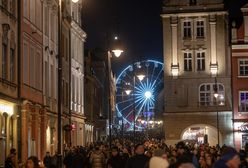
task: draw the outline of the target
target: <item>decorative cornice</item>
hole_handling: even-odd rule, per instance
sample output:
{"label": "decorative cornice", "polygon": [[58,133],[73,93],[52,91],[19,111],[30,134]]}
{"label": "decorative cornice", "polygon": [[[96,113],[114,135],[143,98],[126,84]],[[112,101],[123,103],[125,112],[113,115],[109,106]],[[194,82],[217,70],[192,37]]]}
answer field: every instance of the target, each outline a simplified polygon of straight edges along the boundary
{"label": "decorative cornice", "polygon": [[77,24],[79,23],[77,23],[73,20],[72,19],[71,24],[72,28],[74,29],[83,41],[85,41],[87,37],[87,35],[85,31],[83,31],[83,29]]}

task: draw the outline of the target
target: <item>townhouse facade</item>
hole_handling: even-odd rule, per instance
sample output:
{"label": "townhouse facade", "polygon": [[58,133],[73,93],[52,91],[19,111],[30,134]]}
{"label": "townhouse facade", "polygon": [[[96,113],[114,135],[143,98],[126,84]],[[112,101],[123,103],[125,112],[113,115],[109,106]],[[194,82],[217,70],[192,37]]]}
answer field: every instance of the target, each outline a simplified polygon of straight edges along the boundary
{"label": "townhouse facade", "polygon": [[17,148],[19,140],[18,127],[20,123],[18,120],[19,115],[18,110],[19,106],[18,95],[18,54],[18,32],[17,1],[9,1],[3,0],[5,1],[0,1],[0,37],[0,41],[1,45],[0,50],[1,55],[0,62],[1,63],[0,70],[0,131],[0,149],[1,153],[0,158],[0,167],[4,167],[4,162],[9,153],[11,148]]}
{"label": "townhouse facade", "polygon": [[232,32],[231,46],[232,58],[231,56],[232,64],[232,85],[233,105],[233,119],[234,125],[233,129],[234,133],[234,144],[237,149],[244,149],[246,144],[248,141],[247,127],[248,117],[248,101],[247,103],[248,97],[248,59],[248,19],[248,4],[247,4],[241,8],[243,16],[243,21],[239,28],[235,21],[232,24],[232,28],[231,32]]}
{"label": "townhouse facade", "polygon": [[208,1],[202,0],[175,1],[171,0],[165,0],[162,15],[163,28],[164,70],[164,115],[165,137],[168,144],[174,144],[180,140],[191,141],[202,143],[209,143],[210,145],[223,144],[233,144],[232,115],[231,82],[231,65],[229,45],[228,24],[228,14],[224,7],[224,2],[221,0],[212,0]]}

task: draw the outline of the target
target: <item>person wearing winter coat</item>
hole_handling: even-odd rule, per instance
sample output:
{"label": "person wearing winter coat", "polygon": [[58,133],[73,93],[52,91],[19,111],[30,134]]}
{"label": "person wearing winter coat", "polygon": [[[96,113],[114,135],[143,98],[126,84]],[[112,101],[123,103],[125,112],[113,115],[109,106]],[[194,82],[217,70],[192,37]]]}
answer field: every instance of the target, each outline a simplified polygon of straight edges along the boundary
{"label": "person wearing winter coat", "polygon": [[148,166],[149,162],[149,157],[145,156],[144,154],[145,150],[143,145],[141,144],[139,144],[135,146],[135,155],[132,157],[128,159],[126,166],[126,168],[143,168]]}
{"label": "person wearing winter coat", "polygon": [[90,162],[92,166],[92,168],[104,168],[105,166],[105,156],[101,150],[100,151],[99,147],[96,147],[94,152],[91,154],[90,158]]}
{"label": "person wearing winter coat", "polygon": [[118,147],[113,147],[111,151],[111,157],[108,159],[107,164],[107,168],[124,168],[125,165],[123,165],[124,161],[120,155],[118,149]]}

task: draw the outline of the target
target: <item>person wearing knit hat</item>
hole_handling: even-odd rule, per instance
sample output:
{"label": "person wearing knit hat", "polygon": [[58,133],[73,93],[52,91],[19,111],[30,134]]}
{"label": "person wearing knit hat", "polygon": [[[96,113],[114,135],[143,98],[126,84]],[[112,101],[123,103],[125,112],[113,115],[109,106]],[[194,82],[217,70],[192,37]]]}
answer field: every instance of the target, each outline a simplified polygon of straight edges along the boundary
{"label": "person wearing knit hat", "polygon": [[214,164],[213,168],[239,168],[240,162],[239,154],[238,153],[234,148],[230,147],[225,147],[223,150],[223,152],[221,158]]}
{"label": "person wearing knit hat", "polygon": [[162,157],[153,156],[150,160],[149,163],[149,168],[168,168],[169,166],[169,164],[167,160],[162,158]]}

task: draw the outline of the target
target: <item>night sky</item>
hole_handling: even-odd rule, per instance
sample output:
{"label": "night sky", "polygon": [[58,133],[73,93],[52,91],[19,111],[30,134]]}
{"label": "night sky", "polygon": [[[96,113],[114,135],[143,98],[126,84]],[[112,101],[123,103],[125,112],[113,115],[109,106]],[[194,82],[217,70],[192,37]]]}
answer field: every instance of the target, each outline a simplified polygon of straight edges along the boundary
{"label": "night sky", "polygon": [[[85,49],[104,48],[109,47],[109,39],[115,35],[113,34],[119,34],[125,50],[123,55],[117,60],[116,58],[112,59],[114,72],[118,74],[125,67],[135,61],[147,59],[155,59],[163,62],[162,50],[163,52],[162,27],[162,23],[160,15],[162,11],[162,4],[163,0],[84,0],[83,13],[83,27],[87,34],[86,44]],[[229,9],[230,15],[230,19],[237,19],[241,16],[240,7],[246,3],[248,3],[248,0],[226,0],[226,8]]]}

